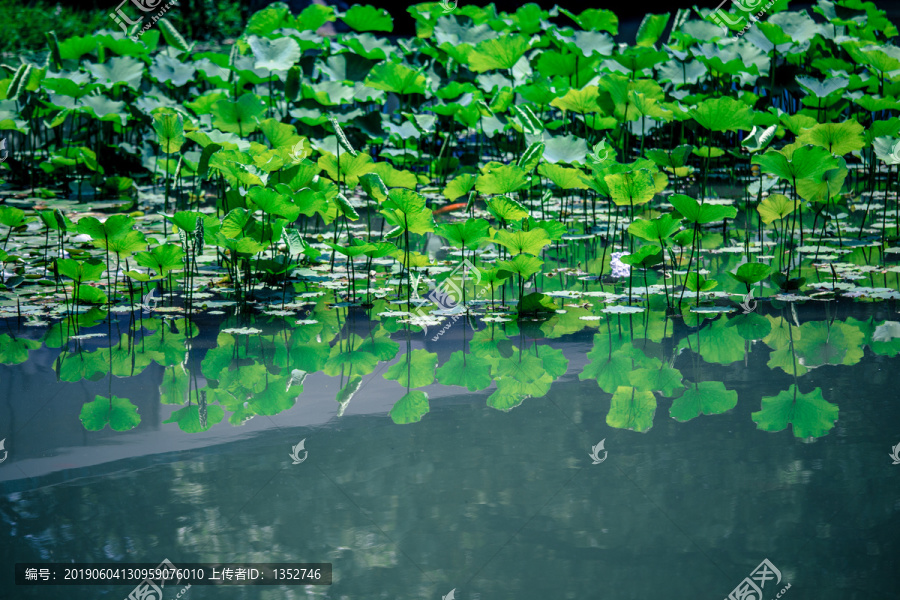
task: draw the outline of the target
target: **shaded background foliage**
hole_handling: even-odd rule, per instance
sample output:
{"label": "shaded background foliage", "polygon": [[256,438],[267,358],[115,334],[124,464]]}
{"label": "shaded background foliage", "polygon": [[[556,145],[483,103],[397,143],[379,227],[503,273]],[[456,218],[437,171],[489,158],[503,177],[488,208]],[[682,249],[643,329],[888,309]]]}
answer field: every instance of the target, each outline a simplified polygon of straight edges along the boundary
{"label": "shaded background foliage", "polygon": [[[0,38],[0,53],[13,53],[19,51],[39,51],[46,43],[44,31],[55,30],[59,38],[90,33],[99,28],[115,28],[108,16],[119,3],[115,0],[62,0],[55,2],[44,0],[0,0],[0,23],[4,24],[3,34]],[[194,40],[216,43],[223,43],[240,35],[250,15],[277,0],[178,0],[178,4],[165,15],[178,29]],[[618,3],[606,1],[592,4],[594,8],[607,8],[615,11],[621,21],[617,41],[632,41],[644,14],[674,12],[680,8],[714,8],[719,3],[709,0],[676,0],[667,2]],[[367,4],[388,10],[394,18],[394,36],[415,36],[415,21],[405,9],[412,3],[399,3],[388,0],[374,0]],[[556,5],[578,12],[586,6],[579,2],[542,0],[534,3],[546,10]],[[900,2],[879,2],[879,8],[887,11],[887,16],[894,22],[900,15]],[[493,1],[498,11],[513,12],[526,3],[509,0]],[[312,0],[290,0],[285,2],[295,15],[310,4]],[[807,2],[791,2],[791,10],[802,10],[813,6]],[[345,11],[348,7],[346,2],[328,2]],[[33,23],[41,23],[42,27],[33,27]],[[484,6],[487,2],[473,2]]]}

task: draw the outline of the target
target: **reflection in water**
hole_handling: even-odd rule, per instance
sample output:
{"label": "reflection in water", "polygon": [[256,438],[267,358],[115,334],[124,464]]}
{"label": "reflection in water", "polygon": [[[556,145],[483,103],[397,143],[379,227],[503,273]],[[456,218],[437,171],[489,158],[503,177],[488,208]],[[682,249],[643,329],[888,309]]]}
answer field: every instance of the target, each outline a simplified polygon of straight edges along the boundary
{"label": "reflection in water", "polygon": [[[78,330],[52,326],[40,341],[9,333],[5,364],[26,364],[15,375],[37,404],[54,385],[63,389],[69,403],[79,400],[83,439],[50,439],[29,447],[25,435],[1,431],[18,450],[2,467],[5,493],[0,501],[5,561],[241,562],[333,562],[335,584],[308,590],[191,587],[189,598],[298,598],[309,593],[332,597],[439,597],[456,587],[456,597],[614,597],[725,595],[765,557],[805,596],[846,599],[848,591],[896,592],[889,562],[897,544],[888,527],[897,508],[887,492],[858,493],[887,475],[872,457],[891,446],[883,425],[897,412],[884,370],[900,351],[893,321],[859,310],[841,320],[818,305],[773,305],[767,313],[684,312],[672,319],[652,306],[638,313],[605,312],[589,298],[546,321],[459,322],[431,347],[377,305],[365,315],[320,296],[308,305],[298,324],[271,315],[200,322],[155,318],[84,321]],[[176,427],[179,435],[220,432],[216,441],[170,454],[164,446],[140,451],[114,463],[95,459],[68,480],[58,466],[27,482],[22,479],[44,454],[128,441]],[[9,393],[3,409],[14,432],[62,426],[56,414],[44,415]],[[325,428],[282,426],[282,418],[311,409],[326,394],[332,417]],[[72,598],[125,597],[122,585],[66,589]],[[16,588],[14,598],[57,598],[58,588]],[[361,416],[376,396],[390,396],[389,410],[374,418]],[[229,435],[259,421],[266,425],[250,437]],[[288,452],[304,440],[299,462]],[[318,376],[334,382],[326,386],[309,384]],[[602,438],[601,461],[590,458]]]}
{"label": "reflection in water", "polygon": [[[67,320],[49,328],[41,341],[5,334],[4,364],[20,364],[43,345],[58,351],[52,363],[57,382],[107,381],[108,393],[86,401],[80,417],[87,430],[128,430],[137,427],[142,417],[129,398],[111,395],[113,379],[137,377],[154,363],[164,369],[158,389],[161,404],[181,406],[166,419],[187,433],[205,431],[224,420],[239,426],[255,416],[273,416],[294,407],[308,375],[320,373],[339,380],[336,397],[342,415],[365,379],[377,370],[383,379],[396,381],[404,389],[389,414],[397,424],[417,422],[429,411],[428,395],[421,388],[433,385],[464,387],[473,393],[494,386],[486,404],[507,412],[527,399],[545,397],[554,382],[573,370],[556,340],[595,331],[586,364],[576,370],[580,380],[593,380],[612,402],[606,422],[613,427],[645,432],[653,426],[658,399],[671,399],[670,415],[679,421],[726,412],[737,405],[737,394],[720,380],[705,378],[702,370],[709,365],[749,364],[750,354],[767,350],[769,374],[754,374],[767,380],[780,371],[792,377],[793,384],[763,399],[761,409],[752,416],[762,430],[779,431],[790,425],[797,438],[825,436],[839,418],[836,398],[826,398],[821,389],[802,385],[805,376],[822,365],[856,365],[868,350],[877,356],[895,357],[900,351],[900,325],[892,321],[825,318],[799,321],[795,304],[782,303],[769,313],[728,314],[718,310],[696,312],[686,306],[679,318],[667,318],[663,310],[620,311],[617,307],[600,309],[607,297],[569,306],[547,320],[475,324],[463,321],[439,348],[447,357],[426,348],[411,348],[413,333],[398,317],[375,306],[366,319],[355,309],[333,307],[333,298],[323,296],[308,303],[304,318],[292,323],[274,316],[244,316],[235,328],[236,316],[220,321],[216,338],[185,317],[107,320],[105,335],[98,314],[82,314],[80,330]],[[680,368],[675,363],[687,360],[690,364]],[[119,342],[103,348],[102,341]]]}

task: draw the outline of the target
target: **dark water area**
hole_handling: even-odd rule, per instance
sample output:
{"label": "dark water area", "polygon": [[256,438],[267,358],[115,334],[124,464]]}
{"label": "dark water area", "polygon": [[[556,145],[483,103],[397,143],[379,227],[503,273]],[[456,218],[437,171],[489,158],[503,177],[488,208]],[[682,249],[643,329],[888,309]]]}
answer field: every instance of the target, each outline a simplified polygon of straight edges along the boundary
{"label": "dark water area", "polygon": [[[697,329],[678,316],[663,326],[661,312],[615,316],[556,338],[510,324],[456,323],[437,341],[401,329],[388,335],[400,349],[394,358],[376,361],[343,408],[335,399],[350,377],[309,371],[293,404],[235,427],[224,420],[192,434],[167,419],[178,406],[166,404],[166,378],[175,368],[196,374],[213,416],[208,356],[224,339],[219,329],[230,322],[202,316],[185,359],[155,361],[133,377],[101,375],[75,382],[57,381],[59,348],[35,347],[23,364],[0,366],[2,431],[10,457],[0,465],[0,529],[3,564],[31,562],[201,563],[326,562],[334,565],[332,586],[191,586],[180,598],[443,597],[453,590],[456,598],[644,598],[664,593],[671,598],[726,597],[765,560],[777,569],[778,579],[763,579],[763,598],[773,598],[789,583],[788,598],[897,598],[897,469],[890,457],[900,413],[895,377],[899,364],[891,335],[894,302],[861,304],[844,301],[760,306],[751,316],[773,324],[764,341],[733,338],[727,323],[748,315],[712,315]],[[666,380],[649,387],[652,401],[621,404],[597,383],[609,374],[592,371],[608,345],[613,353],[628,348],[668,361],[688,390],[698,382],[719,382],[738,395],[736,407],[681,422],[672,417],[680,396]],[[436,353],[438,369],[463,350],[474,365],[493,356],[491,387],[473,392],[455,385],[425,384],[430,409],[417,423],[397,424],[389,413],[406,389],[381,375],[419,351]],[[527,358],[556,350],[568,362],[543,395],[536,392],[507,412],[488,405],[510,377],[503,360],[525,366],[511,376],[525,389],[539,378]],[[78,417],[83,405],[97,396],[130,398],[142,419],[129,431],[88,431]],[[0,598],[126,598],[134,586],[14,586],[7,568],[0,589]],[[753,420],[764,399],[774,397],[796,384],[801,399],[793,404],[795,424],[780,431],[762,431]],[[275,386],[279,354],[242,350],[239,340],[230,369],[248,381],[262,364]],[[385,327],[358,308],[342,311],[334,345]],[[130,314],[84,331],[110,330],[112,336],[82,340],[81,359],[108,347],[117,327],[129,331]],[[798,376],[775,366],[784,347],[773,336],[785,326]],[[801,402],[816,389],[839,411],[832,425],[822,404]],[[263,332],[242,337],[279,340],[279,325],[253,323]],[[302,439],[309,457],[293,465],[291,450]],[[799,438],[797,428],[805,418],[807,427],[825,429]],[[648,387],[633,379],[632,398]],[[135,363],[140,365],[141,343],[134,342]]]}

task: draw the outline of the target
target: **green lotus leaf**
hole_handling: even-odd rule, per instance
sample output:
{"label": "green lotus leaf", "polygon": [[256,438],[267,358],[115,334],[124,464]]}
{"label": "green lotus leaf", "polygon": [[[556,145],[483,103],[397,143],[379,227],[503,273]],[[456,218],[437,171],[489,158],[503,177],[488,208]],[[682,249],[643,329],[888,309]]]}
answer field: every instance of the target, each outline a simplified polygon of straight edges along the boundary
{"label": "green lotus leaf", "polygon": [[684,284],[686,288],[692,292],[705,292],[710,291],[718,286],[718,281],[707,279],[698,272],[692,271],[685,277]]}
{"label": "green lotus leaf", "polygon": [[371,172],[360,176],[359,180],[362,187],[368,196],[378,202],[382,202],[387,198],[389,190],[383,179],[377,173]]}
{"label": "green lotus leaf", "polygon": [[475,187],[478,192],[482,194],[509,194],[519,189],[527,184],[526,171],[520,167],[513,165],[502,165],[490,169],[477,177]]}
{"label": "green lotus leaf", "polygon": [[408,230],[411,233],[423,234],[434,230],[432,211],[425,206],[425,197],[416,192],[403,188],[395,188],[390,190],[388,199],[384,201],[382,213],[388,222],[393,226]]}
{"label": "green lotus leaf", "polygon": [[629,429],[643,434],[651,428],[657,405],[656,399],[653,393],[649,391],[639,391],[629,386],[619,386],[613,394],[610,409],[606,421],[609,426],[621,429]]}
{"label": "green lotus leaf", "polygon": [[106,63],[86,63],[85,67],[93,76],[95,81],[108,87],[114,87],[119,84],[123,84],[136,91],[140,89],[140,85],[144,70],[144,64],[140,59],[124,56],[111,57]]}
{"label": "green lotus leaf", "polygon": [[74,259],[56,259],[55,262],[58,273],[71,279],[77,282],[94,281],[100,281],[103,272],[107,269],[103,261],[93,259],[84,261],[78,261]]}
{"label": "green lotus leaf", "polygon": [[[524,133],[528,135],[540,135],[544,130],[544,125],[541,120],[527,104],[513,105],[509,109],[513,117],[511,122],[516,130]],[[494,112],[502,112],[501,107],[497,107]],[[520,157],[519,163],[522,163],[522,157]]]}
{"label": "green lotus leaf", "polygon": [[385,186],[389,188],[396,187],[403,187],[414,191],[419,183],[414,172],[396,169],[387,162],[381,162],[373,164],[372,173],[379,175]]}
{"label": "green lotus leaf", "polygon": [[140,252],[135,255],[135,261],[140,265],[153,270],[160,275],[165,276],[171,271],[184,267],[182,261],[184,254],[182,248],[178,245],[169,243],[154,246],[149,252]]}
{"label": "green lotus leaf", "polygon": [[770,274],[772,269],[767,265],[756,262],[749,262],[743,264],[738,267],[736,272],[728,273],[736,280],[743,283],[748,286],[759,282],[765,279]]}
{"label": "green lotus leaf", "polygon": [[156,133],[158,142],[162,151],[167,154],[178,153],[185,142],[184,127],[184,123],[182,115],[171,109],[162,109],[153,115],[153,128]]}
{"label": "green lotus leaf", "polygon": [[490,373],[490,363],[484,359],[474,354],[465,354],[461,351],[455,351],[447,361],[437,369],[437,379],[443,385],[451,385],[465,387],[471,392],[482,390],[490,386],[492,379]]}
{"label": "green lotus leaf", "polygon": [[177,423],[180,430],[189,433],[197,433],[208,430],[214,425],[220,422],[224,416],[224,410],[218,405],[213,404],[201,407],[196,405],[188,406],[175,411],[162,423]]}
{"label": "green lotus leaf", "polygon": [[713,131],[732,131],[743,130],[750,131],[753,127],[751,108],[741,101],[726,97],[708,99],[703,101],[689,111],[690,116],[700,125],[706,129]]}
{"label": "green lotus leaf", "polygon": [[0,208],[0,224],[10,228],[18,227],[26,224],[25,212],[17,207],[2,205]]}
{"label": "green lotus leaf", "polygon": [[90,35],[83,36],[72,36],[67,38],[59,43],[60,59],[65,60],[71,59],[78,60],[83,56],[95,50],[97,46],[97,37]]}
{"label": "green lotus leaf", "polygon": [[0,334],[0,364],[13,365],[21,364],[27,361],[30,350],[36,350],[42,346],[42,341],[19,337],[13,337],[8,334]]}
{"label": "green lotus leaf", "polygon": [[826,149],[820,146],[802,145],[798,142],[779,150],[770,150],[760,155],[756,155],[751,159],[752,164],[758,164],[764,171],[791,182],[808,178],[815,178],[830,169],[838,166],[837,159]]}
{"label": "green lotus leaf", "polygon": [[296,157],[297,160],[301,160],[307,157],[311,154],[312,150],[307,139],[298,135],[295,126],[282,123],[275,119],[265,119],[259,123],[260,130],[269,142],[272,148],[290,148],[292,157]]}
{"label": "green lotus leaf", "polygon": [[386,9],[365,5],[353,5],[348,11],[341,16],[341,20],[348,26],[355,31],[365,32],[366,31],[382,31],[389,32],[393,31],[393,19]]}
{"label": "green lotus leaf", "polygon": [[744,339],[749,341],[760,340],[766,337],[771,333],[772,329],[771,323],[764,317],[758,314],[752,312],[747,314],[736,315],[729,319],[727,327],[734,327],[740,336]]}
{"label": "green lotus leaf", "polygon": [[523,35],[510,33],[486,39],[478,43],[468,57],[469,61],[469,68],[477,74],[496,69],[512,69],[529,48],[529,38]]}
{"label": "green lotus leaf", "polygon": [[797,83],[818,98],[825,98],[833,93],[847,88],[850,82],[848,78],[836,77],[828,78],[821,82],[811,77],[801,76],[796,76]]}
{"label": "green lotus leaf", "polygon": [[761,410],[751,414],[759,429],[766,431],[782,431],[790,424],[796,438],[822,437],[831,430],[838,419],[839,409],[837,405],[824,400],[821,388],[817,388],[807,393],[800,393],[796,385],[792,384],[788,389],[773,397],[762,397]]}
{"label": "green lotus leaf", "polygon": [[541,357],[531,352],[519,354],[514,354],[509,357],[501,357],[497,362],[495,370],[499,390],[502,381],[506,381],[505,387],[517,395],[526,395],[539,398],[547,393],[554,378],[547,370]]}
{"label": "green lotus leaf", "polygon": [[[311,84],[304,83],[301,85],[303,98],[315,100],[318,104],[328,107],[333,107],[351,103],[354,101],[355,88],[347,85],[340,81],[324,81],[319,83]],[[327,116],[320,119],[313,119],[322,123],[327,121]]]}
{"label": "green lotus leaf", "polygon": [[246,28],[246,33],[256,35],[267,36],[276,30],[282,28],[293,26],[290,10],[286,4],[279,2],[267,7],[252,14]]}
{"label": "green lotus leaf", "polygon": [[762,201],[757,207],[760,216],[766,224],[770,224],[776,221],[784,218],[792,214],[798,204],[782,194],[771,194]]}
{"label": "green lotus leaf", "polygon": [[582,114],[602,112],[602,108],[598,105],[599,95],[599,89],[595,84],[581,89],[570,89],[563,95],[553,100],[550,104],[564,111],[569,111]]}
{"label": "green lotus leaf", "polygon": [[815,202],[828,203],[835,199],[840,193],[849,171],[845,161],[843,157],[838,157],[838,166],[828,170],[816,177],[797,180],[797,192],[801,198]]}
{"label": "green lotus leaf", "polygon": [[832,123],[818,124],[811,128],[803,131],[797,136],[797,141],[802,144],[809,144],[827,149],[830,153],[841,156],[856,150],[860,150],[866,145],[863,135],[864,127],[854,119],[841,123]]}
{"label": "green lotus leaf", "polygon": [[[518,275],[524,279],[526,279],[539,272],[540,272],[543,262],[533,256],[528,256],[524,253],[520,253],[511,260],[503,261],[498,261],[495,268],[499,270]],[[536,250],[536,246],[547,238],[532,238],[529,240],[517,240],[518,242],[532,245],[532,250]]]}
{"label": "green lotus leaf", "polygon": [[73,383],[84,380],[97,381],[105,377],[109,371],[108,358],[103,356],[98,352],[90,352],[80,351],[73,353],[64,350],[57,360],[58,376],[61,381]]}
{"label": "green lotus leaf", "polygon": [[228,99],[217,101],[213,107],[213,126],[225,132],[234,133],[241,137],[254,133],[259,129],[259,120],[266,111],[266,105],[260,97],[250,93],[245,93],[236,101]]}
{"label": "green lotus leaf", "polygon": [[674,400],[670,409],[670,416],[679,422],[686,422],[702,414],[709,415],[721,414],[729,411],[737,405],[738,395],[736,391],[726,389],[723,383],[716,381],[706,381],[698,383],[689,384],[682,395]]}
{"label": "green lotus leaf", "polygon": [[347,405],[355,394],[359,391],[362,383],[362,377],[357,375],[352,377],[348,383],[339,391],[336,397],[336,400],[340,406],[338,412],[338,416],[342,416]]}
{"label": "green lotus leaf", "polygon": [[519,158],[516,165],[517,166],[525,170],[526,173],[530,173],[537,167],[543,156],[546,146],[543,142],[533,142]]}
{"label": "green lotus leaf", "polygon": [[91,431],[100,431],[108,425],[115,431],[127,431],[136,427],[142,421],[137,408],[129,399],[112,396],[108,398],[97,395],[93,401],[84,404],[81,409],[79,417],[86,430]]}
{"label": "green lotus leaf", "polygon": [[496,219],[507,222],[518,221],[528,217],[528,210],[520,203],[507,196],[498,196],[490,199],[487,203],[488,210]]}
{"label": "green lotus leaf", "polygon": [[332,22],[336,20],[336,16],[334,7],[330,5],[321,5],[313,3],[304,8],[297,17],[296,22],[297,29],[304,31],[316,31],[323,25],[328,22]]}
{"label": "green lotus leaf", "polygon": [[708,326],[701,329],[696,335],[692,334],[689,345],[687,338],[679,342],[679,348],[688,349],[698,353],[706,362],[727,365],[744,359],[744,339],[732,328],[727,328],[727,320],[720,318]]}
{"label": "green lotus leaf", "polygon": [[852,365],[862,361],[863,355],[864,333],[858,328],[851,324],[838,321],[831,323],[824,321],[813,321],[802,324],[799,339],[795,340],[795,348],[798,359],[806,368],[811,368],[826,365]]}
{"label": "green lotus leaf", "polygon": [[339,159],[336,155],[329,152],[324,152],[317,162],[318,167],[326,172],[332,180],[342,182],[350,188],[354,188],[359,182],[360,176],[373,171],[374,164],[371,157],[367,154],[359,154],[355,157],[343,152]]}
{"label": "green lotus leaf", "polygon": [[547,233],[547,237],[552,241],[559,241],[568,230],[566,226],[558,221],[553,220],[537,221],[532,217],[528,217],[528,231],[537,228],[543,229]]}
{"label": "green lotus leaf", "polygon": [[636,36],[636,45],[640,47],[650,47],[655,45],[662,35],[670,19],[670,13],[660,14],[652,14],[648,13],[644,17],[639,26]]}
{"label": "green lotus leaf", "polygon": [[882,136],[874,139],[872,145],[878,159],[889,165],[893,165],[900,164],[900,140],[894,138],[890,136]]}
{"label": "green lotus leaf", "polygon": [[369,59],[354,53],[346,52],[341,54],[330,56],[321,63],[319,67],[324,74],[332,81],[343,82],[363,82],[377,61]]}
{"label": "green lotus leaf", "polygon": [[411,351],[406,357],[401,357],[399,361],[385,371],[383,378],[398,381],[403,387],[414,388],[429,385],[434,381],[434,373],[437,360],[437,354],[421,349]]}
{"label": "green lotus leaf", "polygon": [[559,12],[563,13],[577,23],[582,29],[594,31],[607,31],[614,35],[618,34],[618,19],[615,13],[611,10],[605,9],[589,8],[585,10],[578,15],[572,13],[564,8],[560,8]]}
{"label": "green lotus leaf", "polygon": [[525,253],[534,256],[538,256],[545,246],[549,245],[551,242],[546,230],[540,228],[527,231],[518,231],[498,230],[496,236],[493,241],[498,244],[507,248],[511,255],[515,255]]}
{"label": "green lotus leaf", "polygon": [[342,41],[349,48],[358,55],[368,59],[379,60],[385,59],[395,53],[396,49],[387,39],[377,38],[369,33],[362,33],[352,37],[344,37]]}
{"label": "green lotus leaf", "polygon": [[587,189],[587,185],[584,183],[583,178],[584,173],[580,170],[575,168],[569,168],[556,164],[541,164],[538,168],[538,173],[549,179],[558,187],[563,190],[582,189]]}
{"label": "green lotus leaf", "polygon": [[301,208],[294,204],[289,196],[280,194],[273,190],[258,186],[251,188],[248,195],[255,205],[268,214],[282,217],[291,222],[295,221],[299,216]]}
{"label": "green lotus leaf", "polygon": [[426,77],[418,70],[414,70],[404,64],[389,62],[382,62],[375,65],[371,70],[365,80],[365,85],[377,89],[404,95],[413,94],[424,94],[427,83]]}
{"label": "green lotus leaf", "polygon": [[654,245],[644,245],[634,252],[620,257],[621,262],[625,264],[647,268],[660,263],[663,261],[662,249],[658,246]]}
{"label": "green lotus leaf", "polygon": [[664,214],[652,220],[638,219],[631,223],[628,228],[628,232],[635,236],[653,243],[661,244],[667,238],[677,231],[680,226],[681,219],[672,217],[670,214]]}
{"label": "green lotus leaf", "polygon": [[674,194],[668,199],[674,208],[688,221],[693,223],[706,224],[720,221],[730,218],[732,219],[736,217],[737,209],[733,207],[705,203],[701,205],[694,199],[681,194]]}
{"label": "green lotus leaf", "polygon": [[489,224],[485,219],[468,218],[465,223],[442,223],[435,228],[436,233],[444,238],[454,246],[458,248],[466,248],[470,250],[474,250],[485,241],[490,239],[489,228]]}
{"label": "green lotus leaf", "polygon": [[399,424],[407,424],[421,421],[422,417],[430,411],[427,394],[419,390],[413,390],[405,395],[396,402],[392,408],[389,414],[394,423]]}
{"label": "green lotus leaf", "polygon": [[350,203],[348,199],[342,194],[338,192],[334,199],[339,214],[350,220],[357,220],[360,218],[357,212]]}
{"label": "green lotus leaf", "polygon": [[[58,209],[47,210],[37,211],[41,220],[48,229],[63,232],[75,228],[74,223]],[[22,219],[24,219],[24,213],[17,208],[5,206],[0,206],[0,223],[12,227],[18,226],[18,223],[9,225],[5,219],[7,214],[5,209],[11,209],[17,211],[22,212]]]}
{"label": "green lotus leaf", "polygon": [[758,152],[767,147],[773,138],[777,130],[777,125],[772,125],[764,129],[755,125],[749,133],[740,144],[751,152]]}
{"label": "green lotus leaf", "polygon": [[[517,311],[520,316],[526,315],[547,314],[555,313],[558,308],[553,299],[545,294],[535,292],[524,295],[518,305]],[[505,271],[512,272],[511,268],[507,263],[515,263],[515,261],[503,261],[499,263],[497,268]],[[518,258],[525,255],[520,255],[515,258]]]}
{"label": "green lotus leaf", "polygon": [[111,100],[103,96],[89,96],[81,100],[85,113],[89,114],[101,121],[108,121],[117,122],[123,126],[126,124],[128,116],[125,103]]}
{"label": "green lotus leaf", "polygon": [[678,390],[683,389],[682,378],[681,372],[670,366],[661,364],[660,367],[643,368],[634,370],[629,373],[629,379],[630,385],[640,392],[658,392],[664,397],[670,397]]}
{"label": "green lotus leaf", "polygon": [[475,185],[476,180],[476,176],[472,174],[463,174],[456,177],[448,183],[442,192],[445,197],[452,201],[469,193]]}
{"label": "green lotus leaf", "polygon": [[255,59],[254,67],[261,70],[272,71],[285,71],[291,68],[300,59],[301,51],[297,41],[288,36],[272,39],[251,35],[246,39]]}
{"label": "green lotus leaf", "polygon": [[571,135],[565,136],[556,136],[549,138],[545,138],[544,143],[543,159],[550,163],[584,164],[586,160],[588,149],[585,139]]}
{"label": "green lotus leaf", "polygon": [[169,83],[175,87],[179,87],[184,85],[196,77],[197,69],[193,64],[186,64],[175,58],[162,54],[158,54],[154,58],[149,70],[150,75],[160,83]]}
{"label": "green lotus leaf", "polygon": [[[629,72],[636,72],[651,68],[668,59],[669,55],[665,52],[656,50],[652,47],[636,46],[629,46],[623,52],[614,56],[614,60],[626,68]],[[641,80],[635,80],[634,83],[636,83]]]}
{"label": "green lotus leaf", "polygon": [[487,406],[499,410],[507,412],[519,405],[529,396],[535,396],[528,392],[528,387],[510,377],[498,379],[496,391],[489,396],[487,400]]}
{"label": "green lotus leaf", "polygon": [[372,372],[377,367],[379,360],[372,352],[362,349],[362,339],[353,333],[342,351],[336,344],[332,349],[322,371],[327,375],[334,376],[350,373],[361,375],[366,375]]}
{"label": "green lotus leaf", "polygon": [[617,205],[640,205],[648,202],[655,196],[656,188],[651,172],[647,169],[639,169],[635,171],[605,175],[603,179],[607,185],[613,202]]}

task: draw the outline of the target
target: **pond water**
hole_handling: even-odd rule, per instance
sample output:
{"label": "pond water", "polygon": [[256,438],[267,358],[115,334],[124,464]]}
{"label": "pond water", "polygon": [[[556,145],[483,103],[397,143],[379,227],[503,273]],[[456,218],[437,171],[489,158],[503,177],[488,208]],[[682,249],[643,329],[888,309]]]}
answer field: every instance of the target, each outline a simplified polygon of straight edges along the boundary
{"label": "pond water", "polygon": [[[755,569],[766,600],[783,591],[786,598],[888,598],[900,595],[896,574],[898,501],[891,451],[897,440],[900,327],[894,302],[760,302],[757,311],[665,316],[661,309],[629,314],[604,313],[601,320],[490,323],[457,321],[438,339],[396,327],[357,308],[331,308],[319,299],[298,324],[280,317],[244,316],[238,333],[234,316],[200,315],[191,340],[183,319],[160,321],[160,314],[123,314],[80,331],[107,334],[58,344],[51,334],[8,323],[7,364],[18,347],[20,364],[0,366],[2,424],[8,458],[0,466],[0,522],[3,598],[127,598],[134,585],[48,587],[13,585],[11,563],[42,562],[197,563],[332,563],[331,586],[199,586],[164,591],[169,598],[444,598],[569,598],[728,597]],[[107,411],[108,398],[129,398]]]}

